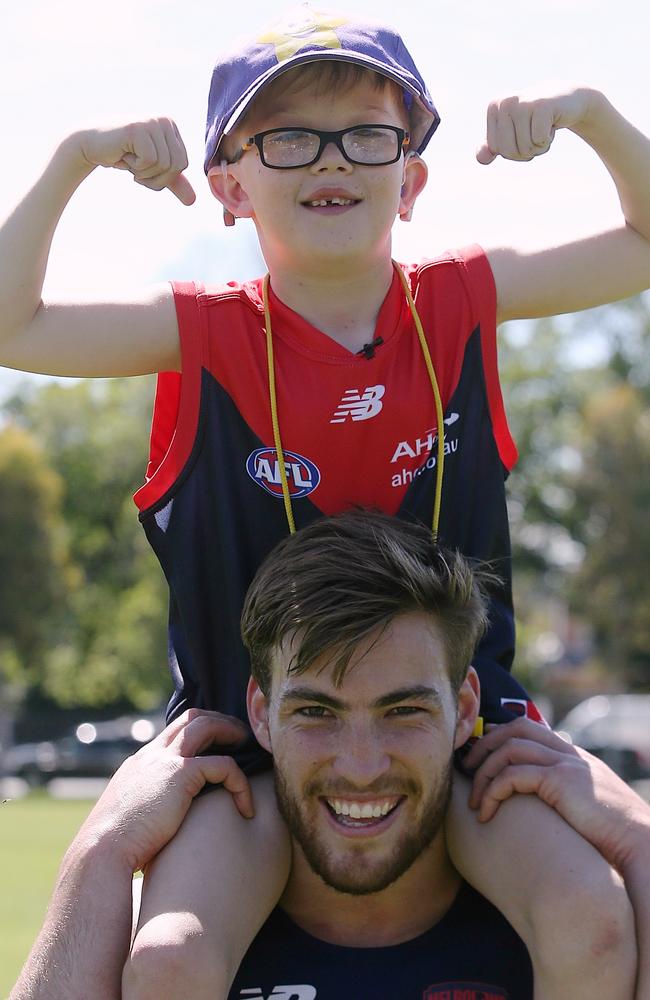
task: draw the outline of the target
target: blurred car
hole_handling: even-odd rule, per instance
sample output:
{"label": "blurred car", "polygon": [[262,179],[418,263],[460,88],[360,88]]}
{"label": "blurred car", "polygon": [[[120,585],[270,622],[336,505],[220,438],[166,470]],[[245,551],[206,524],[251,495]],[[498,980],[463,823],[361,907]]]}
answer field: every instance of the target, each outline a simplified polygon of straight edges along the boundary
{"label": "blurred car", "polygon": [[555,730],[575,744],[587,750],[602,759],[627,782],[650,780],[650,694],[595,695],[579,704],[554,726]]}
{"label": "blurred car", "polygon": [[2,757],[2,775],[23,778],[32,788],[44,785],[53,778],[70,777],[109,778],[126,758],[152,739],[164,726],[164,715],[140,716],[127,715],[112,720],[81,723],[72,731],[56,740],[17,744],[7,750]]}

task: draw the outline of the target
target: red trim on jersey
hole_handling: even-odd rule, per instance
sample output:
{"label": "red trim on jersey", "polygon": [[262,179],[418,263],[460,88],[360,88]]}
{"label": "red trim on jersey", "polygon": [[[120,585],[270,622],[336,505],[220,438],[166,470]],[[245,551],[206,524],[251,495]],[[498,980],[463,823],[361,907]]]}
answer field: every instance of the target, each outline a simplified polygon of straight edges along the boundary
{"label": "red trim on jersey", "polygon": [[480,322],[482,354],[488,401],[494,436],[501,460],[508,471],[512,470],[518,458],[517,448],[508,426],[501,389],[498,371],[496,328],[496,289],[493,274],[487,256],[480,246],[474,245],[464,250],[462,257],[468,277],[468,292],[476,308],[476,293],[479,292],[479,301],[483,307],[477,314],[477,322]]}
{"label": "red trim on jersey", "polygon": [[[140,511],[145,510],[161,498],[178,479],[192,450],[197,430],[200,402],[201,374],[203,366],[204,320],[200,306],[202,287],[190,282],[172,282],[179,329],[183,375],[178,372],[163,372],[158,374],[150,440],[150,455],[144,484],[134,495],[134,500]],[[196,336],[188,336],[189,331],[194,331]]]}

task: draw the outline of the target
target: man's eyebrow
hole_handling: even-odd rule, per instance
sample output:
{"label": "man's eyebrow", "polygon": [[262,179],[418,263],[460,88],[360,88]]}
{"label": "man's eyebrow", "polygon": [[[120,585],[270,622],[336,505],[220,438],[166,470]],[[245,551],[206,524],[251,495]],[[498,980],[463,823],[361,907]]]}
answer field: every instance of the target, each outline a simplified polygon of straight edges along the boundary
{"label": "man's eyebrow", "polygon": [[[381,696],[372,703],[374,708],[383,708],[409,700],[424,701],[438,707],[442,704],[442,697],[437,688],[425,685],[416,685],[397,689]],[[288,704],[294,702],[315,702],[333,709],[341,709],[347,707],[347,703],[341,699],[334,697],[319,690],[308,686],[299,686],[286,691],[281,696],[279,701],[283,704]]]}
{"label": "man's eyebrow", "polygon": [[346,707],[346,703],[342,700],[329,695],[315,688],[307,686],[300,686],[284,691],[280,697],[280,702],[284,704],[301,701],[304,702],[314,702],[335,709],[340,709]]}
{"label": "man's eyebrow", "polygon": [[425,685],[415,685],[413,686],[397,689],[382,696],[374,702],[374,706],[380,708],[385,707],[406,701],[424,701],[439,707],[442,703],[442,698],[440,693],[437,688]]}

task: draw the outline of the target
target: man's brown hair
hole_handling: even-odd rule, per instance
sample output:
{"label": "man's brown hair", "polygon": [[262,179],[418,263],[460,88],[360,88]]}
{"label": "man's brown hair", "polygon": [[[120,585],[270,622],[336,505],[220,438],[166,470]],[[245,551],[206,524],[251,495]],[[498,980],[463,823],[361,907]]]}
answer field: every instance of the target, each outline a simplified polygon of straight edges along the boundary
{"label": "man's brown hair", "polygon": [[247,593],[241,620],[242,638],[250,654],[252,675],[265,695],[270,692],[273,653],[290,637],[292,653],[288,670],[299,674],[307,670],[318,657],[328,653],[335,683],[340,684],[360,643],[378,631],[379,636],[398,615],[419,611],[431,616],[443,639],[452,688],[457,693],[466,675],[476,644],[488,625],[484,586],[491,578],[475,569],[457,552],[445,550],[436,544],[430,530],[422,525],[373,512],[355,510],[338,516],[320,519],[279,543],[260,567]]}

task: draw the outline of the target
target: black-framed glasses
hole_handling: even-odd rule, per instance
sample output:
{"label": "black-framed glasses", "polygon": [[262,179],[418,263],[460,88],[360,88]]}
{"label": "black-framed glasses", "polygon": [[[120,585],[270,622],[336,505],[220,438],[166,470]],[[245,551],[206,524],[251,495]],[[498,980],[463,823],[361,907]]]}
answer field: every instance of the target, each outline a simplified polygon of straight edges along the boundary
{"label": "black-framed glasses", "polygon": [[241,147],[232,162],[239,160],[244,153],[255,146],[258,150],[262,164],[273,169],[291,169],[308,166],[318,161],[327,143],[334,143],[348,162],[360,165],[387,165],[397,161],[408,147],[410,139],[409,133],[403,129],[395,126],[379,124],[360,124],[338,131],[326,131],[304,128],[276,128],[263,131],[252,136]]}

